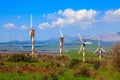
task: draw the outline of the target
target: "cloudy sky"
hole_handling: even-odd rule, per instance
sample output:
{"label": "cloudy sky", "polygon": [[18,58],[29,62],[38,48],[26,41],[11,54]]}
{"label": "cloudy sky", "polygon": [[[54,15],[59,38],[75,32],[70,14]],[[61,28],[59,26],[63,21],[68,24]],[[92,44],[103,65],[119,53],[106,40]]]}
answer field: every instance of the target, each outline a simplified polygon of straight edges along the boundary
{"label": "cloudy sky", "polygon": [[60,36],[59,33],[59,28],[62,28],[63,34],[69,36],[77,36],[78,32],[80,32],[82,36],[97,35],[101,34],[105,34],[113,32],[120,32],[120,0],[97,0],[99,1],[93,0],[0,0],[0,35],[1,33],[0,42],[2,42],[14,40],[18,40],[22,41],[26,40],[30,40],[29,32],[30,20],[30,14],[32,14],[33,18],[33,27],[35,30],[35,39],[38,40],[44,40],[52,38],[57,38]]}

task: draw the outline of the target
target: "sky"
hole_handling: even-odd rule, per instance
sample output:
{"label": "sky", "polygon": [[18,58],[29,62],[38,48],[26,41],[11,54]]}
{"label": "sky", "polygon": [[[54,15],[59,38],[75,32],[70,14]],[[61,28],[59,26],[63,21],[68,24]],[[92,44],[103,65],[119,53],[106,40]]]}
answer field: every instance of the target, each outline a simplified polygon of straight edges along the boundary
{"label": "sky", "polygon": [[83,36],[87,36],[96,35],[105,34],[113,32],[120,32],[120,0],[0,0],[0,35],[1,33],[0,42],[12,41],[15,40],[23,41],[30,40],[29,32],[30,28],[30,16],[32,13],[33,23],[33,27],[35,30],[35,40],[46,40],[52,38],[59,38],[60,36],[59,32],[59,28],[61,28],[64,35],[66,35],[70,37],[78,36],[78,32],[79,33]]}

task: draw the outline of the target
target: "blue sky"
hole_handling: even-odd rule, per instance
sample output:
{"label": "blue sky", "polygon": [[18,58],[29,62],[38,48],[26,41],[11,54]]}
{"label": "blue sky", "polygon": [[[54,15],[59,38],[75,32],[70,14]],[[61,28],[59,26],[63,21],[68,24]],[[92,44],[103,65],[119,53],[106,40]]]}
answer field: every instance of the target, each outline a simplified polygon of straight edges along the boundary
{"label": "blue sky", "polygon": [[36,30],[35,37],[36,40],[45,40],[51,38],[58,38],[59,36],[59,27],[61,27],[63,31],[64,34],[70,36],[77,36],[78,32],[80,32],[82,36],[91,35],[105,34],[113,32],[120,32],[120,0],[74,0],[0,0],[0,35],[1,33],[0,42],[2,42],[14,40],[18,40],[22,41],[26,40],[30,40],[29,34],[30,18],[30,14],[34,15],[33,16],[33,28]]}

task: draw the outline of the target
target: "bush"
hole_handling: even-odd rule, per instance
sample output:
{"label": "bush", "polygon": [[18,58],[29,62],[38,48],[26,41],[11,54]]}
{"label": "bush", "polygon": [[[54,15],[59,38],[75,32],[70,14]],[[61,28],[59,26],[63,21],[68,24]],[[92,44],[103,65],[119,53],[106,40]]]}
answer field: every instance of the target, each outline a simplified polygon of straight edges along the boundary
{"label": "bush", "polygon": [[58,80],[57,74],[55,72],[51,72],[50,74],[49,72],[50,80]]}
{"label": "bush", "polygon": [[58,71],[59,76],[60,75],[63,75],[64,73],[64,69],[63,71],[62,69]]}
{"label": "bush", "polygon": [[77,69],[76,69],[73,75],[76,77],[82,76],[83,77],[89,77],[90,75],[90,70],[88,66],[84,64],[83,64]]}
{"label": "bush", "polygon": [[72,59],[70,63],[69,67],[72,68],[80,64],[80,63],[79,59]]}
{"label": "bush", "polygon": [[115,46],[114,44],[112,48],[109,52],[109,56],[111,65],[118,71],[120,72],[120,43],[116,43]]}
{"label": "bush", "polygon": [[4,64],[2,61],[0,64],[1,65],[3,66]]}
{"label": "bush", "polygon": [[37,62],[38,60],[38,59],[34,57],[33,59],[31,56],[26,56],[23,54],[13,54],[15,55],[11,55],[8,60],[10,62]]}
{"label": "bush", "polygon": [[57,60],[62,61],[67,61],[71,59],[67,56],[61,55],[63,56],[56,56]]}
{"label": "bush", "polygon": [[62,66],[68,68],[70,63],[70,58],[67,56],[56,56],[56,59],[57,63],[58,63]]}
{"label": "bush", "polygon": [[94,64],[99,60],[90,59],[86,59],[86,63],[93,64]]}
{"label": "bush", "polygon": [[42,80],[48,80],[49,78],[49,76],[47,75],[43,75],[41,79]]}
{"label": "bush", "polygon": [[15,54],[11,56],[10,56],[8,60],[8,61],[13,62],[20,62],[24,61],[25,57],[23,54]]}
{"label": "bush", "polygon": [[101,65],[99,61],[97,61],[94,63],[94,67],[96,70],[99,69],[99,68]]}
{"label": "bush", "polygon": [[57,74],[55,72],[51,72],[42,76],[41,80],[58,80]]}

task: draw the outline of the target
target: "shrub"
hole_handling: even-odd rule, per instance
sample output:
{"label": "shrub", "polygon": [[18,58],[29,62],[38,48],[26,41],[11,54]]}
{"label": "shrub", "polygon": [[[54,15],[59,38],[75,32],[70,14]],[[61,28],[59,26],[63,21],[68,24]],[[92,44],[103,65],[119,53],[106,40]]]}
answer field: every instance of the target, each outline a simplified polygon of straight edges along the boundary
{"label": "shrub", "polygon": [[23,54],[14,54],[10,56],[8,60],[10,62],[37,62],[38,61],[37,58],[34,57],[33,59],[31,56],[26,56]]}
{"label": "shrub", "polygon": [[43,75],[41,79],[42,80],[48,80],[49,78],[49,76],[47,75]]}
{"label": "shrub", "polygon": [[80,64],[80,63],[79,59],[72,59],[69,66],[71,68],[75,67],[75,66]]}
{"label": "shrub", "polygon": [[4,64],[2,61],[0,64],[1,65],[3,66]]}
{"label": "shrub", "polygon": [[65,61],[69,60],[69,57],[67,56],[61,55],[63,56],[56,56],[56,58],[60,61],[64,60]]}
{"label": "shrub", "polygon": [[15,54],[11,56],[10,56],[8,60],[8,61],[13,62],[20,62],[24,61],[25,57],[23,54]]}
{"label": "shrub", "polygon": [[58,80],[57,74],[55,72],[51,72],[42,76],[41,80]]}
{"label": "shrub", "polygon": [[32,58],[33,57],[29,56],[31,58],[28,59],[27,57],[26,60],[23,62],[38,62],[39,61],[36,57]]}
{"label": "shrub", "polygon": [[63,71],[62,69],[58,71],[59,76],[60,75],[63,75],[64,73],[64,69]]}
{"label": "shrub", "polygon": [[86,63],[94,64],[99,60],[90,59],[86,59]]}
{"label": "shrub", "polygon": [[101,65],[99,61],[97,61],[94,63],[94,67],[96,70],[99,69],[99,68]]}
{"label": "shrub", "polygon": [[85,64],[83,64],[77,69],[76,69],[73,75],[76,77],[82,76],[83,77],[89,77],[90,75],[90,71],[89,67]]}
{"label": "shrub", "polygon": [[50,80],[58,80],[57,74],[55,72],[51,72],[50,74],[49,72]]}
{"label": "shrub", "polygon": [[120,43],[116,43],[115,46],[114,44],[111,50],[109,50],[109,54],[110,62],[116,70],[120,72]]}
{"label": "shrub", "polygon": [[67,56],[56,56],[56,61],[62,66],[68,68],[70,63],[70,58]]}
{"label": "shrub", "polygon": [[56,56],[55,55],[45,54],[38,54],[37,56],[39,59],[39,61],[46,62],[56,62]]}

